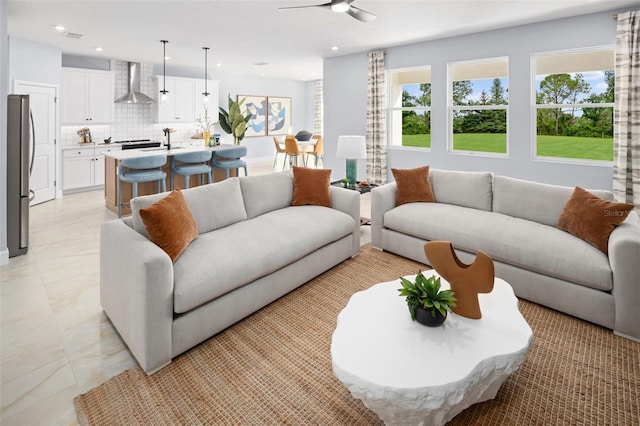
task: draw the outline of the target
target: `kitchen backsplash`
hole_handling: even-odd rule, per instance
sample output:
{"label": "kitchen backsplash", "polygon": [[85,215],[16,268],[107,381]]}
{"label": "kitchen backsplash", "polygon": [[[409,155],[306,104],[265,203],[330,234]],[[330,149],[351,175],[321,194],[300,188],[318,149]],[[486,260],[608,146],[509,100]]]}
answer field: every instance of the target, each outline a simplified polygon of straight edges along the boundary
{"label": "kitchen backsplash", "polygon": [[[93,141],[99,143],[111,136],[112,141],[136,139],[142,139],[163,140],[162,128],[171,127],[177,130],[171,137],[173,140],[188,139],[199,131],[197,123],[172,123],[168,124],[154,123],[154,104],[114,104],[114,122],[109,125],[95,125],[89,126]],[[128,65],[126,61],[111,60],[110,66],[115,72],[114,99],[127,91],[128,77]],[[141,91],[157,100],[157,94],[154,93],[153,64],[141,64]],[[76,132],[84,126],[76,125],[74,126],[61,126],[61,132],[60,136],[62,144],[77,144],[80,138]]]}

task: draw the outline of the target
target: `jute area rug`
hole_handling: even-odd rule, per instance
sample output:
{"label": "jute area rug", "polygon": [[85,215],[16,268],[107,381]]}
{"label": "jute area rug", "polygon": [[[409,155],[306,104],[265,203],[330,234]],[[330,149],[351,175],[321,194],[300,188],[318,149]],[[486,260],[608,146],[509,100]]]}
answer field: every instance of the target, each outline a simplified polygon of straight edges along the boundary
{"label": "jute area rug", "polygon": [[[403,275],[417,273],[424,265],[365,246],[360,255],[343,263],[179,357],[168,366],[149,378],[139,367],[128,370],[74,400],[79,422],[84,425],[150,425],[217,424],[264,425],[283,424],[364,425],[381,424],[380,420],[347,390],[333,375],[330,354],[330,343],[337,315],[344,307],[352,294],[376,283],[393,280]],[[534,343],[524,363],[502,386],[495,399],[472,406],[458,415],[450,425],[639,425],[640,418],[640,344],[615,336],[611,331],[522,300],[519,307],[534,331]],[[397,362],[414,362],[417,368],[437,368],[437,361],[417,354],[414,359]]]}

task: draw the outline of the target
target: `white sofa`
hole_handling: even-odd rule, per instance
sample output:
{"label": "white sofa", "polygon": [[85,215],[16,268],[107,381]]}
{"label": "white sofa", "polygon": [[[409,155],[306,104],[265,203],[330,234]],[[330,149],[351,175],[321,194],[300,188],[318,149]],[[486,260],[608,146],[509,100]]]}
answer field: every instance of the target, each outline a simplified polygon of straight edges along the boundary
{"label": "white sofa", "polygon": [[[471,263],[479,249],[487,253],[494,259],[496,275],[510,283],[518,296],[606,327],[625,337],[640,341],[640,217],[633,210],[624,222],[611,233],[608,244],[608,255],[586,242],[555,227],[573,188],[550,185],[514,179],[485,172],[461,172],[432,169],[429,174],[435,199],[433,203],[408,203],[396,207],[396,182],[373,189],[371,202],[372,218],[372,246],[428,264],[423,248],[425,241],[436,240],[451,241],[462,261]],[[606,191],[591,191],[600,197],[611,200],[613,193]]]}
{"label": "white sofa", "polygon": [[150,374],[169,364],[173,358],[341,262],[357,254],[360,249],[359,219],[360,215],[359,193],[331,186],[332,208],[313,206],[292,207],[293,179],[290,171],[266,175],[235,178],[182,191],[198,227],[198,236],[174,263],[164,251],[148,239],[138,211],[163,197],[168,193],[139,197],[132,201],[132,217],[106,222],[101,228],[101,245],[100,300],[104,310],[143,369]]}

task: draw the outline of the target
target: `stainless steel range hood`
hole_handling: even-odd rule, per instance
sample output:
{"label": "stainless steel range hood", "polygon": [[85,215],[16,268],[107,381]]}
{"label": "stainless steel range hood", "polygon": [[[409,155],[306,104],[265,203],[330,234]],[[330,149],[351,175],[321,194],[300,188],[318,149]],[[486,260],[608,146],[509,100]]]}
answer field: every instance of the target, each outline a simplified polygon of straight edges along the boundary
{"label": "stainless steel range hood", "polygon": [[154,99],[140,92],[140,63],[128,62],[128,92],[114,100],[114,103],[147,104],[155,103]]}

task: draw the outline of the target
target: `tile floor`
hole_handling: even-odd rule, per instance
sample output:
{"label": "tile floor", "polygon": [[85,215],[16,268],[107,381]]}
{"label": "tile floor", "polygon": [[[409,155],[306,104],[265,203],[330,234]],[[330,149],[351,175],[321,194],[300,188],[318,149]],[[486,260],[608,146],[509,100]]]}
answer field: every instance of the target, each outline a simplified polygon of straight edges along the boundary
{"label": "tile floor", "polygon": [[[31,208],[30,217],[30,247],[27,255],[10,259],[9,264],[0,266],[0,341],[1,345],[0,366],[0,425],[77,425],[72,399],[76,396],[137,364],[101,309],[99,301],[99,234],[101,222],[118,217],[104,207],[102,190],[67,195]],[[272,160],[249,163],[249,175],[271,173]],[[370,218],[370,195],[366,194],[361,197],[361,214]],[[361,229],[361,243],[370,242],[370,228],[364,225]]]}

